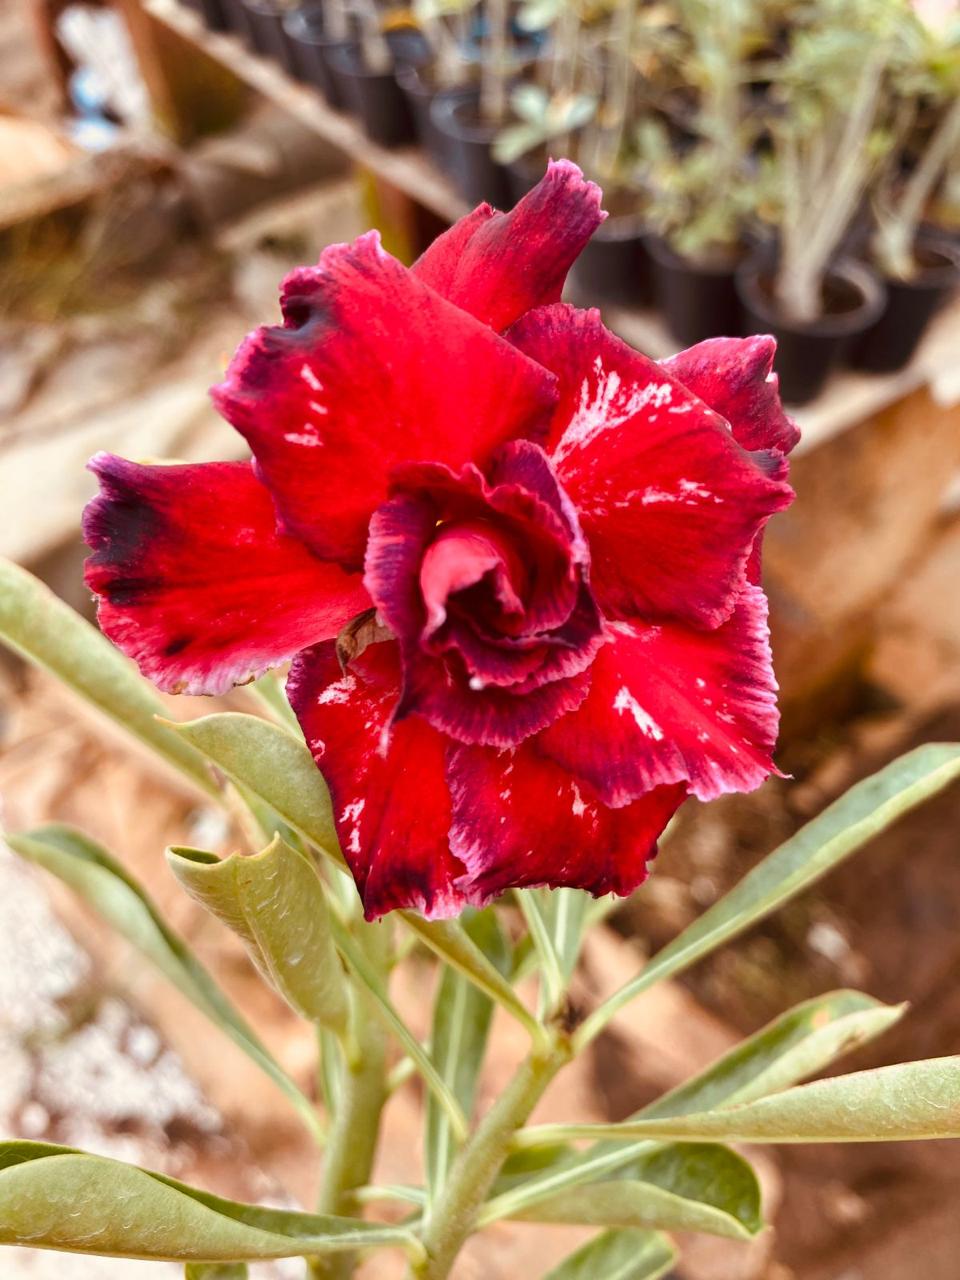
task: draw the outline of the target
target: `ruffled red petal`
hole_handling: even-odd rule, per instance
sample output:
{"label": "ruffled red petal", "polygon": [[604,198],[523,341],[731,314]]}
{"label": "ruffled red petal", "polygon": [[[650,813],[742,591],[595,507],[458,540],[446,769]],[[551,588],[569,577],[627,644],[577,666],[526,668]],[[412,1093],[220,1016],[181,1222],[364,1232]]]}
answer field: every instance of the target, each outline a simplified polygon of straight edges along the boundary
{"label": "ruffled red petal", "polygon": [[593,590],[602,609],[611,616],[677,620],[712,628],[728,617],[745,579],[745,565],[764,520],[790,503],[793,493],[782,479],[763,472],[769,455],[747,453],[735,442],[724,420],[662,368],[633,350],[604,329],[598,313],[559,305],[531,313],[509,331],[510,340],[558,375],[560,394],[547,447],[562,485],[576,507],[591,551]]}
{"label": "ruffled red petal", "polygon": [[370,605],[360,577],[318,559],[295,539],[278,532],[270,493],[257,481],[248,462],[145,467],[107,454],[98,454],[89,465],[101,482],[101,493],[88,504],[84,517],[84,536],[93,552],[85,566],[86,583],[99,597],[100,628],[160,688],[171,693],[218,694],[281,663],[306,646],[337,634],[350,618]]}
{"label": "ruffled red petal", "polygon": [[777,687],[772,668],[765,597],[759,587],[746,586],[730,619],[714,631],[698,631],[678,625],[611,624],[611,641],[598,654],[591,669],[591,691],[580,709],[549,727],[536,741],[539,748],[576,776],[589,783],[607,804],[622,806],[655,787],[685,781],[693,794],[706,801],[728,792],[753,790],[776,770],[771,758],[778,731]]}
{"label": "ruffled red petal", "polygon": [[606,214],[601,210],[602,193],[571,161],[551,161],[543,179],[506,215],[483,204],[434,241],[411,269],[441,295],[501,333],[530,309],[559,300],[568,270]]}
{"label": "ruffled red petal", "polygon": [[598,896],[606,893],[629,894],[645,879],[662,830],[687,795],[684,785],[658,787],[630,805],[614,810],[602,804],[590,787],[538,752],[538,739],[532,739],[514,750],[499,751],[487,747],[459,746],[450,749],[447,777],[453,801],[452,850],[468,869],[462,882],[474,896],[488,901],[511,887],[549,886],[582,888]]}
{"label": "ruffled red petal", "polygon": [[393,726],[390,719],[399,693],[400,678],[398,649],[392,641],[370,645],[351,665],[347,675],[340,670],[333,643],[323,644],[297,656],[288,678],[287,693],[313,755],[329,786],[340,844],[355,879],[368,920],[397,908],[412,908],[433,919],[457,915],[473,898],[456,885],[465,868],[450,852],[448,834],[452,813],[445,775],[445,739],[421,719],[414,717]]}
{"label": "ruffled red petal", "polygon": [[746,450],[774,450],[788,454],[800,440],[800,431],[796,423],[786,414],[780,401],[778,376],[772,371],[777,342],[771,335],[756,335],[748,338],[711,338],[660,362],[661,366],[727,421],[737,442]]}
{"label": "ruffled red petal", "polygon": [[214,398],[220,410],[251,444],[260,477],[272,492],[285,530],[299,537],[318,554],[354,569],[362,564],[370,516],[386,497],[390,473],[402,461],[430,460],[458,467],[471,460],[483,463],[498,446],[511,438],[537,433],[555,398],[552,377],[483,325],[449,303],[382,250],[376,231],[350,244],[326,248],[317,267],[299,269],[286,278],[282,293],[283,327],[259,328],[243,342]]}
{"label": "ruffled red petal", "polygon": [[[772,370],[776,347],[776,340],[767,334],[746,338],[719,338],[707,340],[660,363],[729,422],[734,436],[743,447],[752,450],[767,450],[784,457],[770,473],[785,481],[790,470],[785,457],[800,440],[800,428],[784,411],[780,400],[778,376]],[[747,580],[753,583],[761,581],[762,528],[756,538],[746,571]]]}

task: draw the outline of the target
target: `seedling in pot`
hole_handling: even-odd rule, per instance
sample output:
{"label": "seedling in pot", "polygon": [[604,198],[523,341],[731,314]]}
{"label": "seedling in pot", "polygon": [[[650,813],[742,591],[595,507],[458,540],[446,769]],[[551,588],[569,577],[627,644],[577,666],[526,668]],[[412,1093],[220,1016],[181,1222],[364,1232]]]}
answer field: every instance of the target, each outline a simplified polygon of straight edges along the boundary
{"label": "seedling in pot", "polygon": [[[916,255],[918,235],[936,189],[944,181],[951,163],[957,164],[960,153],[960,26],[945,34],[928,29],[917,19],[906,17],[903,26],[905,60],[895,69],[895,86],[899,91],[892,126],[892,144],[872,197],[875,227],[870,249],[876,263],[887,276],[905,282],[915,277],[922,266]],[[922,106],[935,113],[934,125],[923,132],[919,126]]]}
{"label": "seedling in pot", "polygon": [[796,30],[771,92],[772,110],[769,121],[777,204],[778,259],[771,289],[778,313],[789,323],[804,325],[816,322],[825,312],[825,280],[888,145],[881,126],[889,85],[889,70],[895,47],[897,4],[860,0],[853,8],[840,0],[823,0],[814,25]]}
{"label": "seedling in pot", "polygon": [[449,89],[465,83],[469,77],[469,66],[466,55],[470,32],[469,27],[471,14],[476,7],[476,0],[414,0],[413,14],[428,43],[432,55],[430,69],[435,89],[440,90]]}
{"label": "seedling in pot", "polygon": [[697,105],[685,122],[692,139],[688,146],[678,145],[661,113],[642,120],[636,134],[639,165],[646,176],[647,194],[646,211],[651,228],[681,257],[695,263],[734,263],[741,247],[743,227],[760,200],[761,185],[753,152],[757,136],[757,121],[748,114],[745,87],[748,77],[747,60],[759,15],[753,0],[735,0],[721,10],[704,0],[682,0],[677,8],[683,40],[673,42],[672,54],[697,94]]}

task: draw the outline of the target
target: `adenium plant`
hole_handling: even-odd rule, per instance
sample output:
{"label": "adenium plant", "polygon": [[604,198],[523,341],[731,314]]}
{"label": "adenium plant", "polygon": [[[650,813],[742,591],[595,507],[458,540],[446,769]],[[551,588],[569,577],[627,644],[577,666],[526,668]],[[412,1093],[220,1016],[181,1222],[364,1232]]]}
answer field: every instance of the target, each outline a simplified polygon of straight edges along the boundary
{"label": "adenium plant", "polygon": [[[799,1084],[903,1015],[855,992],[836,992],[797,1007],[625,1123],[530,1126],[529,1117],[553,1080],[642,990],[685,969],[814,881],[900,814],[960,776],[960,746],[928,745],[860,784],[770,856],[601,1005],[575,1011],[566,996],[586,930],[645,879],[663,829],[684,800],[753,789],[772,773],[778,713],[759,566],[764,525],[791,501],[786,459],[799,434],[779,404],[772,339],[719,338],[655,364],[559,298],[567,270],[603,217],[599,190],[563,161],[508,215],[482,206],[438,239],[410,270],[389,257],[373,232],[287,277],[281,292],[283,323],[247,337],[213,398],[250,447],[253,461],[151,467],[100,454],[92,463],[102,488],[86,512],[87,574],[106,639],[13,565],[0,575],[0,635],[148,745],[264,842],[229,856],[175,846],[167,861],[183,887],[238,935],[261,974],[318,1033],[322,1107],[283,1069],[118,861],[83,834],[58,825],[7,837],[15,850],[70,883],[285,1091],[323,1152],[317,1213],[241,1205],[119,1162],[32,1141],[0,1143],[0,1242],[183,1262],[192,1280],[243,1277],[247,1260],[301,1255],[311,1277],[349,1277],[372,1250],[403,1250],[411,1278],[444,1280],[470,1236],[501,1219],[593,1225],[599,1232],[548,1277],[662,1277],[674,1263],[671,1229],[748,1239],[764,1227],[757,1178],[729,1142],[886,1140],[960,1135],[960,1059],[939,1059]],[[411,1071],[425,1083],[423,1152],[403,1186],[374,1183],[381,1113]],[[390,976],[406,954],[398,929],[440,961],[430,1038],[422,1043],[392,1004]],[[479,1119],[473,1115],[496,1004],[526,1028],[531,1048],[514,1077]],[[221,713],[176,724],[151,690],[217,694],[254,679],[259,714]],[[540,990],[534,1006],[519,979],[534,976]],[[291,661],[285,688],[270,672]]]}

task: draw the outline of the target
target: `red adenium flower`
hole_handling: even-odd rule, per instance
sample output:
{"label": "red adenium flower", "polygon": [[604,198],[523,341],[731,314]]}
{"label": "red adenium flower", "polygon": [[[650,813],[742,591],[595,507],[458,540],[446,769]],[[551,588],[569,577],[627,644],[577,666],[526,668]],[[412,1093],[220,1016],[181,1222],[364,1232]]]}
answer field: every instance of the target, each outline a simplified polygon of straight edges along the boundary
{"label": "red adenium flower", "polygon": [[282,285],[283,326],[259,329],[242,343],[214,400],[250,445],[254,462],[154,467],[99,454],[92,463],[103,490],[86,510],[87,582],[100,597],[100,626],[163,690],[217,694],[293,657],[287,692],[331,792],[342,845],[370,918],[404,905],[441,917],[520,885],[566,885],[625,895],[644,879],[661,830],[684,798],[753,789],[770,773],[778,720],[758,559],[763,524],[791,500],[785,457],[798,433],[780,407],[770,338],[715,339],[656,364],[605,331],[598,314],[558,302],[566,271],[602,219],[599,191],[569,162],[559,162],[510,214],[482,206],[445,233],[409,271],[382,250],[376,232],[324,251],[317,266],[296,270]]}

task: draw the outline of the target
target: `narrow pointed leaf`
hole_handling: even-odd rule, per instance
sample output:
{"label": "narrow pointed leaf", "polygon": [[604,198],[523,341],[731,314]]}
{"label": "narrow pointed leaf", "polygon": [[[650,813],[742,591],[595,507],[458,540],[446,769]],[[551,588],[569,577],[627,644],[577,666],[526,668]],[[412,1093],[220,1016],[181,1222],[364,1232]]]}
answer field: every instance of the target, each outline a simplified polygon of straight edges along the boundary
{"label": "narrow pointed leaf", "polygon": [[[296,833],[334,858],[342,860],[334,828],[329,793],[306,745],[284,730],[255,717],[228,712],[173,726],[175,731],[223,771],[234,782],[260,798]],[[425,944],[507,1009],[537,1037],[541,1032],[538,1023],[519,1001],[512,987],[454,920],[428,921],[412,912],[399,913]]]}
{"label": "narrow pointed leaf", "polygon": [[801,892],[910,810],[960,778],[960,746],[953,744],[929,744],[908,753],[855,786],[760,863],[731,890],[654,957],[643,971],[600,1006],[580,1028],[576,1041],[581,1047],[595,1037],[619,1010],[654,983],[686,969]]}
{"label": "narrow pointed leaf", "polygon": [[179,848],[167,850],[167,859],[176,877],[189,894],[240,937],[250,956],[261,973],[303,1018],[338,1032],[346,1031],[348,1016],[347,981],[332,941],[329,913],[322,884],[312,864],[277,835],[263,852],[249,857],[232,856],[223,860],[203,851]]}
{"label": "narrow pointed leaf", "polygon": [[[732,1105],[784,1089],[828,1067],[840,1057],[881,1034],[904,1014],[904,1006],[884,1006],[870,997],[854,991],[837,991],[802,1003],[765,1026],[688,1081],[642,1109],[633,1119],[675,1116]],[[522,1148],[509,1157],[497,1186],[498,1195],[523,1183],[523,1203],[531,1204],[559,1190],[610,1177],[652,1148],[651,1142],[598,1142],[586,1152],[579,1152],[566,1143],[558,1141],[550,1145]]]}
{"label": "narrow pointed leaf", "polygon": [[323,1128],[310,1103],[270,1054],[185,944],[165,923],[145,891],[105,849],[79,832],[57,823],[23,834],[6,836],[7,842],[15,852],[61,879],[157,968],[185,996],[253,1060],[285,1092],[317,1139],[323,1139]]}
{"label": "narrow pointed leaf", "polygon": [[411,912],[401,912],[406,924],[437,956],[459,972],[508,1011],[527,1028],[535,1039],[543,1038],[543,1029],[538,1021],[520,1001],[510,983],[473,941],[458,922],[447,920],[427,920]]}
{"label": "narrow pointed leaf", "polygon": [[329,855],[341,861],[328,790],[304,742],[289,730],[260,718],[239,713],[220,713],[171,726],[178,735],[214,764],[233,781],[266,804],[297,833]]}
{"label": "narrow pointed leaf", "polygon": [[524,1132],[520,1141],[596,1138],[623,1140],[643,1139],[772,1143],[891,1141],[960,1137],[960,1055],[908,1063],[844,1075],[810,1083],[747,1103],[708,1112],[599,1125],[551,1125]]}
{"label": "narrow pointed leaf", "polygon": [[815,998],[798,1005],[734,1047],[704,1071],[645,1107],[636,1118],[676,1116],[749,1101],[779,1091],[819,1072],[841,1057],[882,1034],[905,1014],[907,1005],[887,1006],[860,992],[841,990]]}
{"label": "narrow pointed leaf", "polygon": [[[464,1114],[469,1117],[473,1107],[477,1081],[486,1048],[494,1006],[492,1000],[453,968],[444,967],[434,1007],[431,1040],[431,1053],[438,1071],[457,1100]],[[431,1095],[427,1102],[425,1129],[425,1160],[428,1188],[433,1196],[443,1184],[459,1145],[448,1116]],[[500,929],[496,913],[489,908],[464,915],[462,922],[467,934],[503,972],[510,966],[509,949]]]}
{"label": "narrow pointed leaf", "polygon": [[564,988],[569,984],[579,958],[588,907],[593,900],[584,890],[562,888],[560,889],[539,891],[546,900],[544,904],[544,913],[555,953],[557,957]]}
{"label": "narrow pointed leaf", "polygon": [[546,903],[537,890],[521,890],[516,891],[515,896],[525,920],[530,937],[537,955],[542,976],[541,999],[541,1011],[555,1009],[561,997],[564,986],[560,965],[546,915]]}
{"label": "narrow pointed leaf", "polygon": [[202,757],[157,717],[167,715],[166,707],[128,659],[95,628],[25,570],[0,557],[0,639],[31,662],[51,672],[72,691],[153,750],[207,794],[218,796],[218,790]]}
{"label": "narrow pointed leaf", "polygon": [[88,1254],[158,1260],[216,1263],[328,1253],[391,1245],[417,1248],[413,1238],[405,1228],[368,1224],[359,1220],[278,1210],[226,1200],[159,1174],[106,1158],[46,1143],[0,1142],[0,1244],[22,1245]]}
{"label": "narrow pointed leaf", "polygon": [[603,1232],[547,1273],[543,1280],[661,1280],[676,1262],[676,1251],[667,1237],[657,1232],[621,1229]]}
{"label": "narrow pointed leaf", "polygon": [[586,1225],[694,1230],[736,1239],[746,1239],[763,1229],[760,1187],[752,1167],[740,1155],[719,1144],[649,1144],[628,1163],[602,1180],[562,1190],[549,1197],[530,1200],[529,1189],[521,1186],[500,1196],[486,1207],[481,1222],[509,1216],[526,1220],[579,1223]]}
{"label": "narrow pointed leaf", "polygon": [[746,1230],[730,1215],[698,1200],[688,1199],[643,1182],[626,1180],[592,1183],[578,1189],[565,1192],[530,1209],[512,1216],[521,1220],[576,1225],[626,1227],[700,1232],[729,1239],[746,1240],[753,1234]]}

